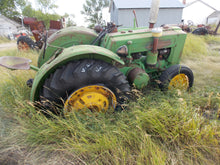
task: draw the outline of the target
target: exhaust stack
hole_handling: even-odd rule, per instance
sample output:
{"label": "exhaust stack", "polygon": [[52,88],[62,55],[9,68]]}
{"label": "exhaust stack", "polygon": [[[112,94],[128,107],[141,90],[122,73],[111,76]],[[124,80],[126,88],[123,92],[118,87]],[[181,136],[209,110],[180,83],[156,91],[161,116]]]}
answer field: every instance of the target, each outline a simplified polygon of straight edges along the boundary
{"label": "exhaust stack", "polygon": [[149,22],[149,28],[153,28],[155,23],[157,22],[157,18],[159,9],[160,0],[152,0],[151,5],[150,13]]}

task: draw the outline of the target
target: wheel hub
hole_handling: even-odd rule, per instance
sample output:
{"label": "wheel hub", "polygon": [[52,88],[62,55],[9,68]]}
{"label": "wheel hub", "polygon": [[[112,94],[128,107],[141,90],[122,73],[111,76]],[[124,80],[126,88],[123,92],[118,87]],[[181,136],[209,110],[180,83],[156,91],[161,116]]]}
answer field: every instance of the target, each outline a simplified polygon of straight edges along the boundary
{"label": "wheel hub", "polygon": [[79,111],[77,110],[89,109],[93,112],[105,112],[110,108],[111,108],[115,109],[117,101],[116,102],[116,97],[113,92],[109,89],[105,87],[97,85],[91,85],[93,86],[88,86],[81,88],[76,91],[72,93],[66,101],[64,105],[64,107],[65,111],[69,112],[73,110]]}
{"label": "wheel hub", "polygon": [[176,76],[172,78],[169,84],[168,89],[173,89],[173,88],[177,89],[186,90],[189,88],[189,81],[188,77],[184,74],[180,74],[176,75]]}

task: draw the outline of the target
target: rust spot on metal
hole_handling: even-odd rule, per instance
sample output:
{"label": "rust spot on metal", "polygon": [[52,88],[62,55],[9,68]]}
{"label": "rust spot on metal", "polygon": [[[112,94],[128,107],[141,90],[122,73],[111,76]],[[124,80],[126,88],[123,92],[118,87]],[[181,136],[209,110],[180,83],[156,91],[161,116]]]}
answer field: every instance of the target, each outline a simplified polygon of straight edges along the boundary
{"label": "rust spot on metal", "polygon": [[81,99],[80,98],[79,102],[84,105],[86,103]]}
{"label": "rust spot on metal", "polygon": [[124,45],[122,46],[117,49],[117,54],[122,55],[127,55],[128,53],[128,49],[126,45]]}
{"label": "rust spot on metal", "polygon": [[69,38],[77,40],[80,40],[82,36],[80,35],[84,35],[87,39],[87,40],[91,40],[92,38],[98,36],[92,32],[84,30],[85,29],[81,30],[77,29],[72,29],[72,31],[68,30],[69,31],[65,30],[63,31],[59,31],[52,37],[48,38],[48,43],[50,44],[56,40],[57,38],[66,37],[68,36]]}
{"label": "rust spot on metal", "polygon": [[46,28],[44,22],[42,21],[36,21],[38,22],[34,22],[30,24],[30,28],[33,34],[36,41],[39,41],[41,39],[41,35],[45,32]]}
{"label": "rust spot on metal", "polygon": [[104,107],[106,107],[107,104],[105,100],[103,103],[104,103]]}
{"label": "rust spot on metal", "polygon": [[28,64],[32,61],[30,59],[22,58],[23,57],[7,56],[2,56],[4,57],[0,57],[0,66],[1,66],[11,69],[17,69],[26,70],[30,69],[30,65]]}
{"label": "rust spot on metal", "polygon": [[50,20],[50,29],[57,29],[58,30],[63,28],[62,23],[59,21]]}
{"label": "rust spot on metal", "polygon": [[129,72],[127,77],[129,82],[132,83],[133,83],[136,77],[139,73],[147,73],[142,69],[137,67],[133,69]]}
{"label": "rust spot on metal", "polygon": [[109,49],[111,49],[116,42],[112,39],[111,44]]}
{"label": "rust spot on metal", "polygon": [[67,103],[70,105],[74,105],[75,100],[74,102],[74,100],[71,100]]}
{"label": "rust spot on metal", "polygon": [[[159,40],[158,42],[157,49],[161,49],[165,47],[169,47],[167,46],[171,45],[171,40]],[[153,49],[153,43],[149,44],[146,46],[146,49],[151,50]]]}

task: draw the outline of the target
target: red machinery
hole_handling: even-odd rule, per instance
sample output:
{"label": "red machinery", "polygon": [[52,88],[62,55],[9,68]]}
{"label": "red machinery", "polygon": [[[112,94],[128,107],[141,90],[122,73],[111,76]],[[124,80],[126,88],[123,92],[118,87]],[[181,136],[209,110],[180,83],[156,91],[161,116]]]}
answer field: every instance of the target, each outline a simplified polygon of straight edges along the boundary
{"label": "red machinery", "polygon": [[59,21],[50,20],[50,26],[49,30],[46,30],[46,27],[43,21],[37,21],[37,19],[36,18],[26,17],[23,20],[24,25],[28,25],[35,39],[35,43],[32,39],[25,35],[21,34],[21,35],[17,40],[17,45],[19,50],[27,50],[37,48],[37,49],[41,49],[47,37],[49,36],[58,30],[62,28],[63,28],[63,22],[66,20],[62,19],[63,20]]}

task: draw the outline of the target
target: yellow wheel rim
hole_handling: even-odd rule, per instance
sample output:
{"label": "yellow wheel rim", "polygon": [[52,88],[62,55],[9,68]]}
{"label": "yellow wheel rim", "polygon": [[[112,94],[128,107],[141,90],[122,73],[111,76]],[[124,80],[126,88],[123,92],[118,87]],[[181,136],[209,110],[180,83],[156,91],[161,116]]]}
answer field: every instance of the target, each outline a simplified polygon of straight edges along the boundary
{"label": "yellow wheel rim", "polygon": [[93,112],[105,112],[110,108],[111,108],[115,109],[117,101],[116,102],[116,97],[113,92],[109,89],[105,87],[96,85],[91,85],[93,86],[87,86],[79,89],[71,94],[67,100],[66,100],[64,105],[64,109],[67,113],[73,110],[79,111],[77,110],[89,109]]}
{"label": "yellow wheel rim", "polygon": [[26,51],[30,50],[30,49],[29,45],[25,42],[20,41],[18,44],[18,50],[22,51]]}
{"label": "yellow wheel rim", "polygon": [[171,79],[170,83],[169,84],[168,89],[176,89],[187,90],[189,87],[189,81],[188,77],[184,74],[179,74],[177,75]]}

